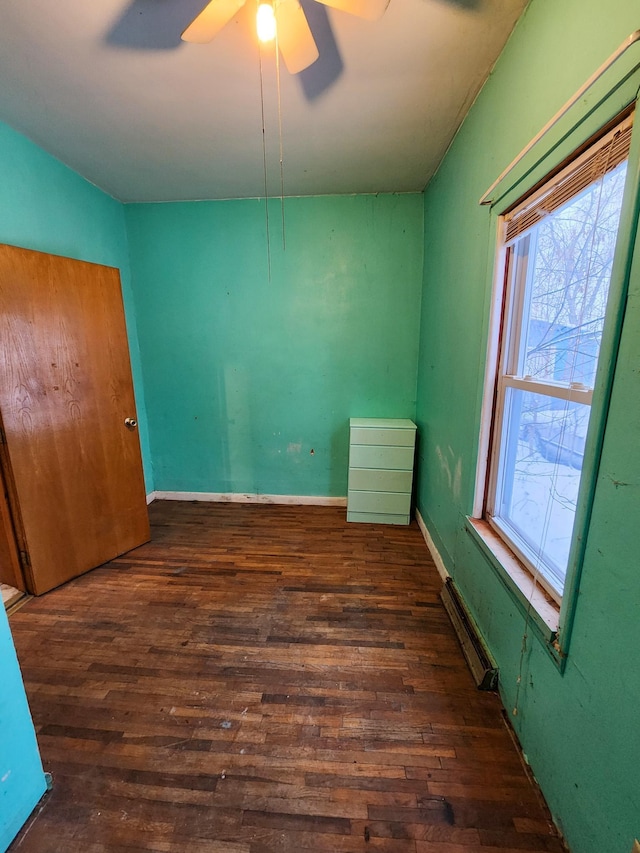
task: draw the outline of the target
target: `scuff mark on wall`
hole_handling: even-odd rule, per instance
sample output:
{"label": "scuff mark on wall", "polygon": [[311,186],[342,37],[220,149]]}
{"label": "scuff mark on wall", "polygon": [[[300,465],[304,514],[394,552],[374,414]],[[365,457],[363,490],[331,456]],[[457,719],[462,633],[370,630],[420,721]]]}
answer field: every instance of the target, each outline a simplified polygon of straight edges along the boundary
{"label": "scuff mark on wall", "polygon": [[454,472],[452,488],[453,494],[457,501],[460,499],[461,491],[462,469],[462,461],[461,457],[458,457],[455,467]]}
{"label": "scuff mark on wall", "polygon": [[300,454],[302,447],[302,443],[289,443],[287,447],[287,453],[292,454]]}
{"label": "scuff mark on wall", "polygon": [[439,446],[435,446],[435,450],[440,466],[441,472],[447,483],[449,489],[455,498],[459,500],[461,492],[462,470],[462,460],[459,456],[457,459],[453,449],[449,446],[445,454]]}
{"label": "scuff mark on wall", "polygon": [[628,482],[615,479],[611,474],[607,475],[616,489],[617,489],[621,486],[627,486],[632,485],[632,484]]}

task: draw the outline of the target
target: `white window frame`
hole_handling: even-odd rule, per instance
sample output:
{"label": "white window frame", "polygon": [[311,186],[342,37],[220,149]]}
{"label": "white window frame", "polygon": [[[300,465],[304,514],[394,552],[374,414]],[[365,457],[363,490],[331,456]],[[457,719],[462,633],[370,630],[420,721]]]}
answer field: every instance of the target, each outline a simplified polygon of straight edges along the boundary
{"label": "white window frame", "polygon": [[[538,380],[521,374],[515,363],[521,350],[521,338],[527,309],[523,302],[531,290],[522,279],[522,270],[515,256],[518,248],[513,244],[506,247],[506,262],[505,273],[506,296],[501,324],[503,337],[507,339],[509,345],[502,349],[496,376],[495,400],[492,412],[494,437],[489,460],[488,483],[483,516],[538,582],[558,604],[561,600],[561,595],[545,577],[528,553],[531,549],[519,536],[516,530],[505,524],[496,513],[498,485],[503,475],[506,451],[499,438],[503,433],[505,417],[508,408],[506,397],[510,388],[591,406],[593,389],[582,386],[578,383],[564,384]],[[527,264],[525,275],[531,275],[531,265]],[[532,241],[532,234],[520,239]],[[515,267],[511,275],[511,265]]]}

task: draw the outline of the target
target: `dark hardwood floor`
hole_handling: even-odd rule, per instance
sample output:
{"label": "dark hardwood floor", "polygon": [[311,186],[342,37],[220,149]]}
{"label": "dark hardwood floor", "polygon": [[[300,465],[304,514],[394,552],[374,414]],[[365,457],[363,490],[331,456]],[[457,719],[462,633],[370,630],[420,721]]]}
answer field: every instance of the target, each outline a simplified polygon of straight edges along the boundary
{"label": "dark hardwood floor", "polygon": [[151,506],[152,542],[26,605],[10,619],[46,770],[53,773],[55,787],[10,849],[16,853],[173,853],[325,853],[506,853],[563,851],[537,789],[527,776],[504,720],[497,696],[476,691],[438,594],[441,584],[418,529],[346,523],[344,509],[157,502]]}

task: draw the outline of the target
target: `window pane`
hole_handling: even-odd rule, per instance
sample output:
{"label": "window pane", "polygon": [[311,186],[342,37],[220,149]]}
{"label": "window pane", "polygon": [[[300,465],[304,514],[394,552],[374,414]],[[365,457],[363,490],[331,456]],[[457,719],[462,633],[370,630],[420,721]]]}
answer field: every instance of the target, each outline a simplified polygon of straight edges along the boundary
{"label": "window pane", "polygon": [[590,407],[527,391],[508,389],[503,430],[503,463],[498,492],[496,515],[516,533],[515,541],[556,590],[561,594],[565,578],[579,486]]}
{"label": "window pane", "polygon": [[566,383],[577,382],[593,387],[601,340],[626,171],[626,161],[542,221],[532,232],[526,297],[524,305],[522,348],[519,361],[523,375],[542,380]]}

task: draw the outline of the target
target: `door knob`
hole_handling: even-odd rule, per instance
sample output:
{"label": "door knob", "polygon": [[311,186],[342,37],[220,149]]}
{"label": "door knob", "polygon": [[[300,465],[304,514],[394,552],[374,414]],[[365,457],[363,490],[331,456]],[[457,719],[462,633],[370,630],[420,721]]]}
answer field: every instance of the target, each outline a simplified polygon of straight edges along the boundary
{"label": "door knob", "polygon": [[135,418],[127,417],[124,422],[125,426],[130,430],[135,430],[137,426],[137,421]]}

